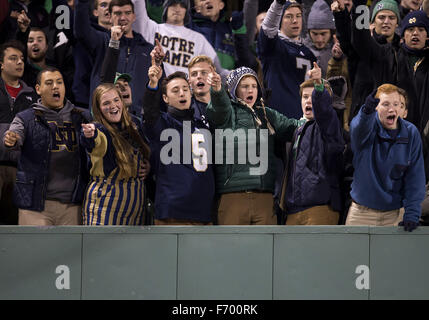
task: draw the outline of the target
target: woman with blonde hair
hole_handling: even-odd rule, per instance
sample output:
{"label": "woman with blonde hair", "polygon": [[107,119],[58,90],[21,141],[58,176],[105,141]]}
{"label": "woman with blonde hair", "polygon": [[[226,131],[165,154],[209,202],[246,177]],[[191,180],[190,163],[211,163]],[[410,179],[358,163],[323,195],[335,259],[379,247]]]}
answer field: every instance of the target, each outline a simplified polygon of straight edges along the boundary
{"label": "woman with blonde hair", "polygon": [[112,84],[105,84],[98,85],[93,94],[92,109],[95,122],[82,125],[81,142],[86,149],[91,163],[90,173],[91,177],[86,192],[83,208],[83,224],[88,225],[142,225],[144,220],[144,174],[143,169],[150,155],[150,150],[144,139],[139,121],[129,114],[118,89]]}

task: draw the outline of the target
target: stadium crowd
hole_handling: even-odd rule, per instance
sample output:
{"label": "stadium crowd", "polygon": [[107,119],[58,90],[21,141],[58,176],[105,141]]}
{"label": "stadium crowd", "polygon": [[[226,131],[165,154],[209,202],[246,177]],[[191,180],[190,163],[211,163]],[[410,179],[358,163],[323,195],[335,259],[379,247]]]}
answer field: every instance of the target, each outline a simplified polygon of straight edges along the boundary
{"label": "stadium crowd", "polygon": [[0,224],[41,225],[339,225],[402,226],[407,232],[429,223],[428,179],[429,175],[429,0],[240,0],[0,0]]}

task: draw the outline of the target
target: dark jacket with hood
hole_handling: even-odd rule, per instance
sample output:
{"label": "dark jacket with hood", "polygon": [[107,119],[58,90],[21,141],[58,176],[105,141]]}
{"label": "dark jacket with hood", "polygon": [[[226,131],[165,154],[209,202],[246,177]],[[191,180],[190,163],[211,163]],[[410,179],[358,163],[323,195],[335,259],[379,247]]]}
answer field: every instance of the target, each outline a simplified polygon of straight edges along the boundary
{"label": "dark jacket with hood", "polygon": [[[232,98],[230,98],[223,87],[218,93],[211,88],[211,100],[207,108],[207,116],[212,130],[223,129],[227,136],[230,129],[231,134],[238,135],[239,139],[234,139],[233,148],[226,142],[226,148],[223,148],[223,141],[215,141],[216,145],[220,144],[223,149],[223,157],[220,164],[216,164],[216,191],[220,194],[234,192],[242,192],[249,190],[273,193],[276,176],[276,169],[274,155],[275,141],[276,137],[284,142],[291,141],[295,130],[303,122],[295,119],[290,119],[273,109],[264,107],[261,102],[261,87],[258,82],[258,97],[252,109],[238,99],[235,94],[236,89],[241,79],[245,76],[252,76],[257,79],[256,73],[249,68],[241,67],[231,72],[228,78],[228,90]],[[247,158],[243,162],[239,159],[244,148],[249,150]],[[260,156],[259,163],[250,159],[251,151]],[[233,151],[234,157],[233,162],[229,163],[228,158]],[[251,135],[249,130],[255,130],[256,137]],[[215,148],[217,159],[219,151]],[[263,147],[268,152],[262,152]]]}
{"label": "dark jacket with hood", "polygon": [[66,101],[64,107],[58,112],[49,109],[39,103],[34,104],[31,108],[17,114],[11,125],[10,130],[17,132],[21,137],[13,149],[21,149],[21,155],[19,160],[13,197],[15,204],[18,208],[36,211],[43,211],[46,199],[54,200],[69,203],[81,204],[89,176],[86,167],[86,153],[79,143],[79,137],[82,123],[92,121],[89,112],[79,108]]}
{"label": "dark jacket with hood", "polygon": [[210,18],[204,16],[198,13],[193,12],[191,22],[187,27],[204,35],[205,37],[214,48],[219,58],[222,68],[230,70],[242,66],[247,66],[255,70],[257,67],[256,59],[249,49],[247,33],[244,24],[238,29],[233,29],[230,23],[226,19],[224,10],[222,10],[217,21],[213,22]]}
{"label": "dark jacket with hood", "polygon": [[[352,103],[350,109],[349,123],[355,115],[356,116],[365,100],[366,97],[373,91],[376,86],[376,81],[374,77],[376,73],[369,63],[361,54],[366,54],[367,47],[364,48],[364,44],[358,41],[354,32],[352,36],[352,30],[357,31],[351,25],[356,21],[352,21],[350,14],[347,10],[343,11],[334,13],[337,34],[343,53],[347,56],[348,70],[349,72],[351,85],[353,89],[352,94]],[[368,34],[372,42],[379,44],[382,46],[390,46],[385,37],[378,35],[374,32],[374,36],[372,37]],[[399,48],[400,37],[395,34],[392,44],[395,48]],[[368,30],[358,30],[361,31],[370,31]],[[355,10],[354,6],[351,10]]]}
{"label": "dark jacket with hood", "polygon": [[[385,83],[389,83],[397,86],[405,90],[408,96],[408,113],[407,120],[414,124],[421,132],[429,118],[429,111],[427,107],[429,104],[429,50],[424,49],[414,52],[407,48],[405,44],[399,44],[399,41],[392,41],[392,43],[387,43],[385,39],[377,41],[371,36],[369,30],[352,28],[352,42],[360,57],[371,69],[374,79],[374,89]],[[353,21],[356,21],[357,15],[353,14]]]}
{"label": "dark jacket with hood", "polygon": [[[147,42],[142,35],[133,31],[133,38],[126,38],[124,35],[120,40],[120,47],[119,62],[117,68],[117,72],[130,74],[133,80],[130,84],[133,94],[133,104],[130,109],[135,114],[140,114],[144,94],[145,89],[141,86],[149,82],[147,71],[151,65],[151,60],[150,53],[153,49],[153,45]],[[102,65],[110,40],[110,34],[106,32],[101,32],[90,27],[89,4],[89,0],[77,0],[75,6],[75,16],[74,33],[76,38],[84,43],[94,57],[94,63],[91,76],[90,94],[101,83],[100,76]]]}

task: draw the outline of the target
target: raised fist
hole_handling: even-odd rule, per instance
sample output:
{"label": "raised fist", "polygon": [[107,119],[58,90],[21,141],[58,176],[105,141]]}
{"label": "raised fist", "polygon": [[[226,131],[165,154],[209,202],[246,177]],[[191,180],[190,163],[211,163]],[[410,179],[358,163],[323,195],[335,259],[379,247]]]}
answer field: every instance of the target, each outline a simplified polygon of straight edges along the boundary
{"label": "raised fist", "polygon": [[15,146],[16,143],[20,138],[19,134],[13,131],[8,130],[5,134],[4,141],[4,145],[7,147],[11,147]]}
{"label": "raised fist", "polygon": [[219,74],[215,72],[216,71],[212,68],[210,69],[212,69],[207,78],[207,83],[212,86],[213,90],[217,92],[221,90],[222,84],[221,78]]}
{"label": "raised fist", "polygon": [[317,84],[321,84],[322,82],[321,83],[322,74],[321,69],[317,64],[316,62],[313,62],[313,68],[309,71],[307,73],[308,77],[309,75],[310,80],[312,80]]}
{"label": "raised fist", "polygon": [[86,124],[82,123],[82,128],[84,135],[86,138],[90,138],[94,137],[95,131],[95,125],[92,123]]}

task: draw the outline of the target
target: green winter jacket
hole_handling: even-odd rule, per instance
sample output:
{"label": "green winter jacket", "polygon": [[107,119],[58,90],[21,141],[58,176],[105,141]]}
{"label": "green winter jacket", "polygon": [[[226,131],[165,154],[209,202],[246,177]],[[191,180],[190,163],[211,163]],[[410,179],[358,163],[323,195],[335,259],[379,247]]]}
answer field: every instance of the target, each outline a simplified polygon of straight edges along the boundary
{"label": "green winter jacket", "polygon": [[[275,138],[284,141],[292,141],[295,129],[305,121],[288,118],[273,109],[265,108],[267,117],[276,134],[270,135],[268,130],[263,108],[256,103],[254,109],[257,116],[262,122],[259,127],[250,109],[246,105],[230,99],[224,88],[218,92],[211,90],[211,100],[207,108],[207,115],[211,129],[215,129],[214,140],[214,161],[215,165],[216,192],[220,194],[234,192],[243,192],[249,190],[256,191],[273,192],[276,175],[276,168],[274,162],[274,152]],[[233,134],[237,136],[232,144],[227,142]]]}

